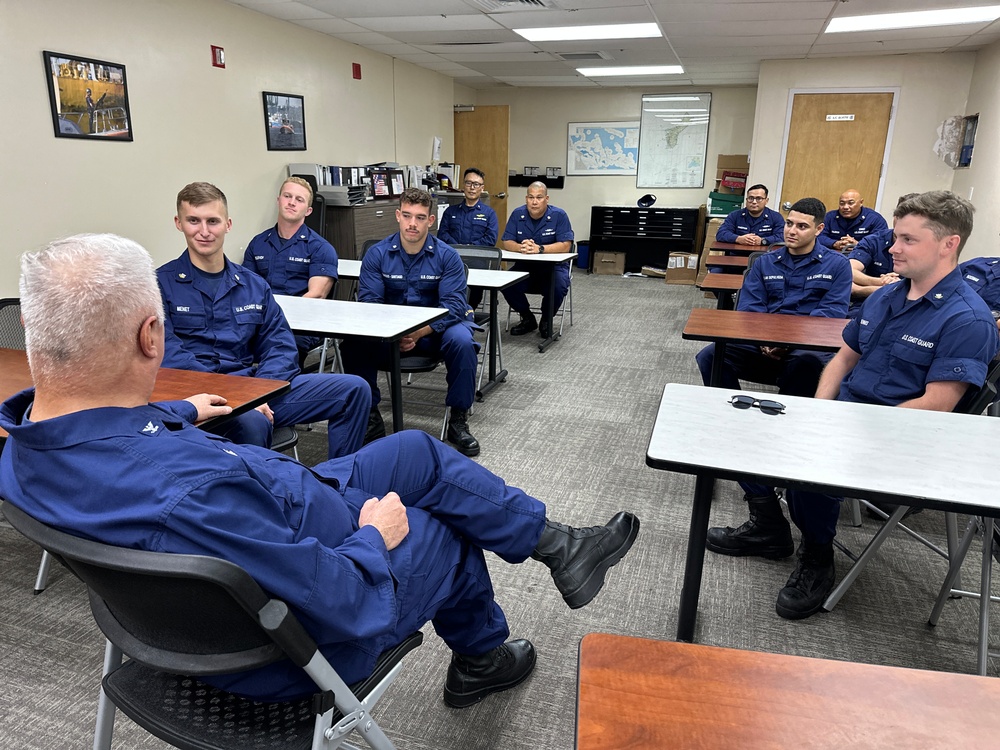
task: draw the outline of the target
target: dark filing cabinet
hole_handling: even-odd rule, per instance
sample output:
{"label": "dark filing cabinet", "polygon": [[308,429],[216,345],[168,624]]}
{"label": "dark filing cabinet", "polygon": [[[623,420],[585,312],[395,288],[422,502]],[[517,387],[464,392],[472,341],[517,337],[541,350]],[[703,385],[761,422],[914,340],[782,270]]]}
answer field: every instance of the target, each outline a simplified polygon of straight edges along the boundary
{"label": "dark filing cabinet", "polygon": [[365,241],[372,239],[381,240],[399,231],[399,226],[394,214],[399,202],[393,201],[372,201],[357,206],[326,206],[326,224],[325,237],[335,248],[340,258],[349,259],[359,259]]}
{"label": "dark filing cabinet", "polygon": [[699,228],[703,223],[703,208],[650,208],[606,206],[593,206],[591,214],[590,239],[590,265],[593,270],[593,260],[597,252],[617,252],[625,254],[625,272],[639,272],[644,265],[666,268],[670,252],[697,252]]}

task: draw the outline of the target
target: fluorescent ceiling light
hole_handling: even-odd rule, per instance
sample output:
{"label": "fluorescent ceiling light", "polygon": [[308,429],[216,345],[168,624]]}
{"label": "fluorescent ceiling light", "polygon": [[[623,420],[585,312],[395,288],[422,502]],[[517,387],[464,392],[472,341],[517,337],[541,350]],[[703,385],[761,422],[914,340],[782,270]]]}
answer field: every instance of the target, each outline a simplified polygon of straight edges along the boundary
{"label": "fluorescent ceiling light", "polygon": [[707,112],[707,108],[644,108],[644,111],[649,112],[664,112],[671,113],[694,112]]}
{"label": "fluorescent ceiling light", "polygon": [[955,25],[990,22],[1000,18],[1000,5],[893,13],[835,18],[830,21],[825,33],[836,33]]}
{"label": "fluorescent ceiling light", "polygon": [[613,39],[652,38],[663,36],[656,23],[636,23],[634,24],[622,24],[579,26],[513,29],[513,31],[529,41],[538,42]]}
{"label": "fluorescent ceiling light", "polygon": [[630,66],[587,68],[576,68],[577,72],[586,77],[617,76],[669,75],[678,75],[684,73],[683,67],[678,65],[662,65],[658,66]]}
{"label": "fluorescent ceiling light", "polygon": [[675,101],[701,101],[701,97],[693,96],[656,96],[658,97],[643,96],[643,102]]}

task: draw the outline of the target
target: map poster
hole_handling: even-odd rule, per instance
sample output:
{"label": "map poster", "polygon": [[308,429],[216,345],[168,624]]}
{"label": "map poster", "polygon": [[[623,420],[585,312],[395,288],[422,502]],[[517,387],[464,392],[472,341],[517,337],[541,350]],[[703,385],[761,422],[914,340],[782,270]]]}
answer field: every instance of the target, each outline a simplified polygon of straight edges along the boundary
{"label": "map poster", "polygon": [[567,175],[635,175],[638,167],[639,121],[619,122],[568,123]]}
{"label": "map poster", "polygon": [[704,186],[711,94],[681,94],[643,95],[639,143],[637,188],[700,188]]}

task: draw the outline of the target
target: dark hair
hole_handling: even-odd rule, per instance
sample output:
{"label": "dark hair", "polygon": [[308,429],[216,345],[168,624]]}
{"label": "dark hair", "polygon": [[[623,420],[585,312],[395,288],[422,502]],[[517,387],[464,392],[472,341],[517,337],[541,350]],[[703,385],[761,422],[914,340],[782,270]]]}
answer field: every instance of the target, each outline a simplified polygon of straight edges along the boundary
{"label": "dark hair", "polygon": [[823,202],[816,198],[809,197],[802,198],[795,202],[789,209],[789,213],[793,211],[805,214],[813,217],[816,225],[823,223],[827,210]]}
{"label": "dark hair", "polygon": [[746,191],[747,195],[750,191],[757,190],[762,190],[765,194],[766,198],[769,194],[768,188],[762,184],[756,184],[748,187]]}
{"label": "dark hair", "polygon": [[404,204],[419,205],[425,207],[429,210],[433,208],[434,202],[429,192],[415,187],[411,187],[404,190],[400,197],[399,204],[401,208]]}
{"label": "dark hair", "polygon": [[894,218],[898,219],[911,214],[923,217],[937,240],[941,240],[950,235],[958,235],[961,239],[957,250],[961,251],[973,228],[973,216],[975,209],[972,203],[950,191],[936,190],[919,194],[900,203],[893,213]]}
{"label": "dark hair", "polygon": [[485,183],[486,178],[484,172],[477,168],[473,167],[469,167],[464,171],[463,175],[463,179],[467,177],[470,174],[474,174],[480,177],[483,181]]}
{"label": "dark hair", "polygon": [[919,193],[912,192],[903,195],[898,198],[897,205],[898,206],[904,202],[919,195]]}

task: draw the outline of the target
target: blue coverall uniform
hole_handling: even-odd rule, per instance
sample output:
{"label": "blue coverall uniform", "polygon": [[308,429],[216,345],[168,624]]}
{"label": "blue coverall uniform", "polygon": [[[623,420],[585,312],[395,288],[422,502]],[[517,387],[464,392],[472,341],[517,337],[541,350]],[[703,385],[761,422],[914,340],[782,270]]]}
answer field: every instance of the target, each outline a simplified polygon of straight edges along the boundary
{"label": "blue coverall uniform", "polygon": [[[498,219],[494,210],[480,201],[470,207],[464,202],[449,206],[445,211],[437,231],[437,239],[451,245],[477,245],[489,247],[495,246],[499,232]],[[482,301],[483,290],[479,288],[469,290],[469,307],[476,310]]]}
{"label": "blue coverall uniform", "polygon": [[[402,248],[399,232],[369,248],[364,257],[359,277],[358,298],[359,302],[446,308],[449,315],[430,324],[433,333],[421,338],[408,354],[443,358],[447,369],[447,405],[455,409],[468,410],[474,402],[478,345],[472,336],[476,326],[470,319],[464,264],[455,249],[429,234],[420,252],[411,256]],[[374,406],[380,402],[381,397],[377,382],[377,370],[388,365],[390,344],[373,343],[370,339],[346,339],[341,347],[345,370],[364,378],[370,386]]]}
{"label": "blue coverall uniform", "polygon": [[[268,284],[261,277],[226,259],[222,277],[213,296],[211,288],[195,270],[186,251],[178,258],[158,268],[157,275],[165,310],[165,367],[285,380],[291,381],[291,390],[269,402],[276,427],[328,420],[328,454],[330,458],[354,453],[363,443],[371,401],[369,386],[354,376],[320,374],[300,375],[294,338]],[[219,430],[233,441],[269,447],[273,428],[269,420],[260,412],[252,410],[224,423]]]}
{"label": "blue coverall uniform", "polygon": [[[559,310],[568,291],[570,283],[570,269],[566,263],[555,264],[531,262],[515,262],[511,270],[529,273],[529,278],[501,291],[509,306],[519,314],[526,315],[531,311],[526,294],[542,294],[541,308],[543,317],[548,316],[551,274],[555,272],[555,286],[551,304],[553,314]],[[559,242],[573,242],[575,238],[568,216],[562,209],[548,205],[545,212],[537,221],[530,216],[527,205],[523,205],[512,212],[506,224],[502,239],[520,243],[529,239],[540,245],[548,245]]]}
{"label": "blue coverall uniform", "polygon": [[[536,547],[544,526],[546,506],[423,432],[407,431],[376,442],[351,455],[321,463],[311,470],[286,456],[254,446],[237,445],[190,425],[197,411],[186,402],[92,409],[34,423],[23,420],[34,394],[25,390],[0,406],[0,424],[11,433],[0,461],[0,495],[32,516],[64,532],[118,546],[173,553],[209,555],[239,564],[270,594],[285,600],[348,684],[369,675],[378,655],[430,621],[450,648],[461,654],[482,654],[506,641],[510,631],[495,598],[482,550],[490,550],[512,564],[524,561]],[[285,660],[251,672],[208,678],[216,686],[263,700],[287,698],[314,692],[316,687],[300,668]],[[358,527],[360,510],[366,499],[397,492],[407,507],[409,534],[390,552],[374,526]]]}
{"label": "blue coverall uniform", "polygon": [[888,226],[884,218],[874,210],[863,208],[859,215],[850,220],[843,218],[837,210],[828,211],[824,219],[824,228],[817,241],[826,249],[833,249],[833,244],[846,236],[850,236],[859,242],[865,237],[886,230]]}
{"label": "blue coverall uniform", "polygon": [[[844,317],[847,311],[851,287],[851,268],[846,258],[835,251],[827,251],[817,245],[806,257],[796,261],[786,248],[778,248],[759,257],[748,272],[739,295],[738,310],[746,311],[829,317]],[[780,361],[765,357],[756,345],[726,345],[725,364],[723,368],[723,388],[740,389],[739,378],[760,382],[776,382],[782,394],[813,396],[822,369],[833,354],[801,350],[792,350]],[[705,384],[710,384],[715,345],[710,343],[695,356]]]}
{"label": "blue coverall uniform", "polygon": [[717,242],[735,243],[738,237],[747,234],[755,234],[765,240],[765,245],[784,243],[784,232],[785,218],[778,212],[765,207],[762,213],[756,218],[752,216],[746,208],[736,210],[730,213],[716,232],[716,238]]}
{"label": "blue coverall uniform", "polygon": [[[923,395],[928,383],[948,381],[967,383],[975,388],[981,386],[1000,343],[996,325],[985,302],[963,282],[960,271],[956,268],[923,297],[908,305],[906,298],[911,283],[906,279],[879,289],[864,302],[859,315],[848,323],[843,335],[846,345],[862,355],[842,384],[837,400],[894,406]],[[835,535],[841,497],[791,489],[787,494],[790,515],[807,540],[820,544],[830,543]]]}
{"label": "blue coverall uniform", "polygon": [[[259,234],[251,240],[246,249],[242,265],[266,279],[273,293],[294,296],[302,296],[307,292],[310,279],[316,276],[329,277],[335,282],[338,277],[338,258],[334,247],[322,236],[303,224],[288,241],[281,238],[276,226]],[[305,355],[320,343],[319,337],[295,335],[295,339],[301,362]]]}
{"label": "blue coverall uniform", "polygon": [[498,219],[494,210],[480,201],[470,207],[464,202],[449,206],[443,214],[437,233],[437,238],[450,245],[466,244],[471,245],[495,246],[499,231]]}
{"label": "blue coverall uniform", "polygon": [[[869,235],[860,241],[849,253],[848,260],[856,260],[863,264],[863,274],[876,278],[893,271],[893,260],[889,250],[894,245],[894,234],[892,228],[888,227],[886,229]],[[848,317],[853,317],[860,308],[861,303],[852,301]]]}
{"label": "blue coverall uniform", "polygon": [[986,303],[991,310],[1000,312],[1000,257],[977,257],[964,262],[959,265],[960,272],[964,280]]}

